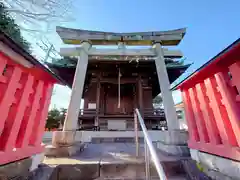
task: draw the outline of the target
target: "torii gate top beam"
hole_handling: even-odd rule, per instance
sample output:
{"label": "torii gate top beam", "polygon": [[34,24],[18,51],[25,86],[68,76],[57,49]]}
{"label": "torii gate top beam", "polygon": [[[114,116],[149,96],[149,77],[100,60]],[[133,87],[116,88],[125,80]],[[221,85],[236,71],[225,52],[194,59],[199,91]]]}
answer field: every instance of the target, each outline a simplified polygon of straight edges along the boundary
{"label": "torii gate top beam", "polygon": [[122,42],[126,45],[141,46],[152,45],[157,42],[160,42],[162,46],[165,46],[178,45],[184,36],[186,31],[186,29],[185,28],[167,31],[162,31],[144,32],[122,33],[105,32],[99,31],[91,31],[79,29],[75,29],[60,27],[59,26],[55,29],[65,44],[81,44],[81,42],[85,41],[89,41],[93,45],[116,45],[120,42]]}

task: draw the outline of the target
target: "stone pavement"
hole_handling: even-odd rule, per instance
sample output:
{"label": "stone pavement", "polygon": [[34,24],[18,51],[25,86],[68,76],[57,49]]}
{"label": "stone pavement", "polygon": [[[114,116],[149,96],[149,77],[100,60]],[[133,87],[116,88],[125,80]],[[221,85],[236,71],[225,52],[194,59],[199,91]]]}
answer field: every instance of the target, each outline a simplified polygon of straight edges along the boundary
{"label": "stone pavement", "polygon": [[[45,158],[44,163],[49,164],[63,164],[71,164],[96,163],[101,163],[99,164],[108,163],[113,163],[113,164],[117,163],[126,162],[131,163],[129,162],[135,163],[139,162],[140,163],[144,162],[144,144],[140,144],[139,149],[139,157],[135,157],[135,144],[131,143],[104,143],[96,144],[88,143],[90,144],[86,144],[84,151],[75,156],[62,158]],[[186,159],[186,157],[177,157],[169,156],[158,150],[157,151],[160,161],[174,161],[184,159]]]}

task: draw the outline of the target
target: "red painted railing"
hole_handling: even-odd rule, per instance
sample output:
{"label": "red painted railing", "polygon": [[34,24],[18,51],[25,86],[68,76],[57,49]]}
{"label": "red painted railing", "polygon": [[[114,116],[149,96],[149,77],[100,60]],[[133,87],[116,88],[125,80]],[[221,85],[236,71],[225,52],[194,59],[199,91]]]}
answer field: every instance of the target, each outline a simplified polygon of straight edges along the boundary
{"label": "red painted railing", "polygon": [[54,80],[49,74],[39,67],[34,66],[31,68],[27,68],[17,63],[0,51],[0,165],[4,164],[28,157],[43,151],[42,138],[44,131],[46,118],[50,101]]}
{"label": "red painted railing", "polygon": [[178,87],[182,92],[186,114],[187,124],[188,122],[189,138],[188,144],[190,148],[229,158],[236,160],[240,160],[240,81],[240,43],[235,44],[229,47],[228,51],[223,52],[210,63],[196,73],[184,82]]}

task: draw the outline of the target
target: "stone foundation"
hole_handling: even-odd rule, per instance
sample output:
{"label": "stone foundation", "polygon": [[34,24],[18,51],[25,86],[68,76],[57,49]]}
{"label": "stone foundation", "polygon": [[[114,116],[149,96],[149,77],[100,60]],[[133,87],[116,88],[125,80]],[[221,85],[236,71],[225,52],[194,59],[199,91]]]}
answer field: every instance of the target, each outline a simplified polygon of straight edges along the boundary
{"label": "stone foundation", "polygon": [[74,144],[70,146],[65,146],[59,147],[61,146],[56,147],[52,145],[50,145],[46,146],[45,151],[45,156],[52,157],[66,157],[74,155],[78,153],[79,152],[83,151],[84,147],[84,144],[79,143],[75,143],[77,144]]}
{"label": "stone foundation", "polygon": [[157,148],[162,151],[168,154],[168,155],[181,156],[190,156],[189,149],[187,146],[183,145],[174,145],[164,144],[160,142],[157,143]]}
{"label": "stone foundation", "polygon": [[[135,132],[133,131],[76,131],[75,137],[75,141],[79,142],[88,143],[92,142],[92,139],[95,138],[135,138]],[[178,135],[176,131],[169,133],[168,131],[152,130],[148,130],[149,135],[152,141],[155,142],[167,142],[171,144],[187,144],[187,135],[186,131],[180,131],[180,133]],[[43,142],[47,142],[51,141],[53,137],[56,132],[45,132],[43,139]],[[142,131],[138,131],[139,138],[143,138],[143,134]],[[173,139],[174,136],[177,136],[177,138]],[[178,140],[179,142],[175,142]],[[180,138],[181,141],[179,141]]]}
{"label": "stone foundation", "polygon": [[13,179],[15,178],[20,180],[25,178],[29,176],[30,173],[37,169],[42,162],[44,158],[44,156],[42,152],[41,154],[37,154],[32,156],[32,157],[27,158],[17,161],[13,162],[3,165],[0,166],[0,180],[4,180]]}
{"label": "stone foundation", "polygon": [[[186,156],[190,156],[189,150],[187,144],[188,134],[185,130],[165,131],[152,130],[148,131],[150,137],[152,141],[160,150],[169,153],[167,154]],[[79,131],[75,132],[75,141],[79,143],[79,142],[88,143],[95,142],[93,143],[108,142],[135,142],[135,132],[133,131]],[[60,137],[63,137],[62,132],[54,132],[54,135],[52,135],[49,132],[45,135],[44,139],[49,140],[53,136],[54,141],[58,140],[59,141],[59,137]],[[139,131],[138,133],[140,140],[142,143],[143,135],[142,131]],[[56,135],[60,133],[61,135],[57,138],[56,139]],[[62,143],[61,138],[60,139],[60,143],[65,144],[66,140]],[[71,134],[67,137],[73,137]]]}
{"label": "stone foundation", "polygon": [[[186,156],[190,156],[189,150],[187,144],[188,134],[187,132],[183,130],[167,131],[150,130],[148,132],[151,139],[154,144],[157,144],[158,149],[162,151],[169,153],[167,154]],[[71,135],[72,132],[68,132],[66,133],[71,133],[66,137],[74,137],[76,142],[91,143],[91,142],[98,143],[103,140],[105,141],[103,142],[119,142],[123,140],[125,141],[123,142],[135,142],[135,132],[133,131],[78,131],[76,132],[75,133],[75,138],[72,133]],[[63,137],[65,136],[61,134],[62,132],[54,132],[54,136],[49,133],[45,134],[45,135],[44,139],[48,140],[49,139],[53,136],[53,142],[60,141],[61,145],[66,143],[66,141],[62,141],[59,137]],[[138,132],[138,134],[142,143],[143,135],[142,130]],[[58,134],[60,133],[60,136],[56,138],[57,133]]]}
{"label": "stone foundation", "polygon": [[52,141],[52,145],[50,145],[46,146],[45,151],[45,156],[64,157],[71,156],[83,150],[85,145],[75,139],[76,133],[75,131],[55,131],[53,134]]}
{"label": "stone foundation", "polygon": [[203,152],[201,152],[197,150],[191,149],[190,151],[192,159],[193,159],[198,162],[203,169],[204,172],[209,176],[214,179],[229,180],[240,180],[240,162],[228,159],[218,156],[210,154]]}
{"label": "stone foundation", "polygon": [[157,148],[162,151],[165,152],[170,155],[185,156],[190,156],[189,148],[188,148],[187,144],[188,134],[186,131],[182,130],[177,130],[173,131],[163,131],[161,135],[162,135],[160,140],[157,143]]}
{"label": "stone foundation", "polygon": [[52,141],[52,145],[56,147],[69,146],[73,145],[75,143],[75,139],[76,131],[55,131],[54,133],[53,131]]}

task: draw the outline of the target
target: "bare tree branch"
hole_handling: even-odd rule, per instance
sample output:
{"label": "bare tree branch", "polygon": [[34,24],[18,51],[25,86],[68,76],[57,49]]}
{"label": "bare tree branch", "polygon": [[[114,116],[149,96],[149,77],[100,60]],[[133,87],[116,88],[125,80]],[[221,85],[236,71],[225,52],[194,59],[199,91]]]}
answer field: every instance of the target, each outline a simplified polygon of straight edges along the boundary
{"label": "bare tree branch", "polygon": [[[71,15],[70,16],[72,8],[72,1],[74,0],[5,0],[4,2],[7,8],[6,10],[12,14],[15,18],[19,20],[23,24],[19,24],[20,27],[27,26],[34,26],[30,28],[37,30],[38,28],[35,29],[35,26],[41,26],[47,28],[48,28],[52,25],[49,24],[52,24],[56,22],[64,22],[72,20]],[[27,28],[25,27],[24,27],[23,30]],[[46,31],[49,29],[45,29]]]}
{"label": "bare tree branch", "polygon": [[71,21],[72,19],[71,13],[73,8],[73,0],[4,0],[4,4],[6,7],[6,9],[14,19],[18,22],[19,28],[31,38],[31,42],[37,50],[36,53],[38,57],[43,60],[51,60],[59,56],[58,52],[55,49],[53,45],[49,42],[47,37],[50,33],[51,29],[55,29],[56,24],[64,22]]}

